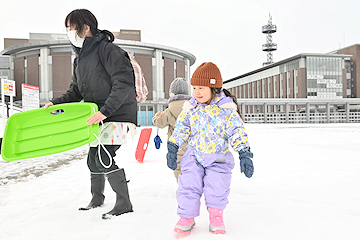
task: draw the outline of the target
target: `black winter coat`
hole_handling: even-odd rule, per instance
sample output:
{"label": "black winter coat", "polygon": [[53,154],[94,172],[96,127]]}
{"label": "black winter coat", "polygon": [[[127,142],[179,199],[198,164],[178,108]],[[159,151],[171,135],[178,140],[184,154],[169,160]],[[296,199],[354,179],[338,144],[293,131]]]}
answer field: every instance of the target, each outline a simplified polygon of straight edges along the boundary
{"label": "black winter coat", "polygon": [[97,104],[100,112],[107,117],[103,122],[129,122],[137,124],[137,107],[135,83],[134,72],[128,54],[123,49],[112,43],[106,44],[105,53],[105,66],[103,66],[99,58],[99,43],[106,38],[106,34],[100,33],[92,37],[87,37],[84,42],[82,48],[78,48],[73,46],[77,56],[74,61],[73,66],[73,72],[72,81],[68,90],[61,96],[52,100],[54,104],[84,101],[85,102],[92,102]]}

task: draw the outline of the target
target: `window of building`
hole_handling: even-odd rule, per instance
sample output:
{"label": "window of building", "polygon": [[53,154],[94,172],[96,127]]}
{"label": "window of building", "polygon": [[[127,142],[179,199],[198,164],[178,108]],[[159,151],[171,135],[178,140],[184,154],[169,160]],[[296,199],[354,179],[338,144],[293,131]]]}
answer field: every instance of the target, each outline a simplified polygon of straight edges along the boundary
{"label": "window of building", "polygon": [[177,76],[177,72],[176,74],[177,69],[176,65],[177,67],[176,59],[174,62],[174,78],[178,77]]}
{"label": "window of building", "polygon": [[5,69],[4,69],[0,71],[1,72],[0,75],[3,76],[9,76],[9,70]]}
{"label": "window of building", "polygon": [[290,98],[290,74],[288,71],[286,74],[287,77],[286,78],[287,81],[286,86],[286,90],[287,98]]}
{"label": "window of building", "polygon": [[317,57],[306,57],[307,79],[308,97],[314,97],[313,92],[317,93],[316,98],[341,98],[343,94],[337,94],[337,92],[341,93],[343,88],[342,83],[342,58],[326,57]]}
{"label": "window of building", "polygon": [[53,91],[53,71],[52,56],[48,56],[48,70],[49,76],[48,74],[49,82],[49,90],[52,91]]}
{"label": "window of building", "polygon": [[263,79],[261,80],[262,84],[262,98],[266,97],[265,96],[265,79]]}
{"label": "window of building", "polygon": [[273,88],[274,92],[273,90],[274,94],[274,98],[277,98],[277,93],[276,84],[277,80],[276,82],[276,77],[277,76],[273,77]]}
{"label": "window of building", "polygon": [[347,79],[347,89],[351,89],[351,88],[352,82],[351,84],[352,80],[351,79]]}
{"label": "window of building", "polygon": [[293,88],[294,92],[294,98],[297,98],[298,96],[298,81],[297,70],[294,70],[294,90]]}
{"label": "window of building", "polygon": [[351,65],[350,60],[345,60],[345,68],[347,73],[351,73]]}
{"label": "window of building", "polygon": [[255,88],[254,90],[255,86],[254,88],[254,83],[251,84],[252,88],[251,90],[252,92],[251,98],[254,98],[254,94]]}
{"label": "window of building", "polygon": [[281,72],[280,77],[279,85],[279,89],[280,93],[279,91],[279,97],[282,98],[283,96],[282,92],[283,94],[283,83],[282,85],[283,81],[283,75]]}
{"label": "window of building", "polygon": [[27,76],[28,75],[27,72],[27,60],[25,57],[24,62],[24,75],[25,79],[24,80],[26,85],[28,83]]}

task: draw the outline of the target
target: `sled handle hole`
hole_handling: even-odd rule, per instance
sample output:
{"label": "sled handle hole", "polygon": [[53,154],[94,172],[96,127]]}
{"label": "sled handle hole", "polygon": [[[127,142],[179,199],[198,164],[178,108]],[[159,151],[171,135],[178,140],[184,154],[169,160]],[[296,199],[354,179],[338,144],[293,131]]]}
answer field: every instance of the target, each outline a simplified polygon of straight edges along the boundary
{"label": "sled handle hole", "polygon": [[52,115],[56,115],[63,114],[66,112],[62,109],[58,109],[58,110],[51,111],[50,114]]}

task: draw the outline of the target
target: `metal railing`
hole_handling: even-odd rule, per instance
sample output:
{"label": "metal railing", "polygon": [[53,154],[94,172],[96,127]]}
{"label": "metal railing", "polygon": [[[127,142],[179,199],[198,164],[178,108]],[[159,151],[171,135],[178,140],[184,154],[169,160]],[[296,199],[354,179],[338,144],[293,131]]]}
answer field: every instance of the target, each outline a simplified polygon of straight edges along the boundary
{"label": "metal railing", "polygon": [[[360,98],[338,99],[258,99],[238,99],[238,103],[241,109],[241,112],[245,122],[250,123],[265,123],[270,124],[293,123],[360,123]],[[156,101],[143,103],[138,105],[138,124],[144,126],[152,125],[152,116],[158,111],[163,111],[168,105],[167,101]],[[269,106],[274,106],[273,109],[283,109],[283,111],[272,112],[268,111]],[[22,111],[22,108],[13,106],[14,113]],[[299,111],[291,111],[289,110],[292,105]],[[322,112],[317,111],[318,106],[326,106],[321,110]],[[2,117],[2,111],[0,111],[0,117]],[[252,112],[248,113],[250,108]]]}
{"label": "metal railing", "polygon": [[347,119],[347,114],[342,112],[331,112],[329,117],[327,113],[310,113],[308,118],[308,114],[304,113],[289,113],[288,115],[285,113],[268,113],[265,118],[264,113],[243,114],[244,120],[247,123],[266,123],[270,124],[291,123],[360,123],[360,112],[350,112],[348,121]]}
{"label": "metal railing", "polygon": [[[256,99],[238,99],[238,104],[240,105],[242,114],[245,122],[256,123],[360,123],[360,98],[348,98],[326,99],[309,99],[305,98],[297,99],[292,98],[274,99],[254,98]],[[268,111],[271,108],[273,112]]]}

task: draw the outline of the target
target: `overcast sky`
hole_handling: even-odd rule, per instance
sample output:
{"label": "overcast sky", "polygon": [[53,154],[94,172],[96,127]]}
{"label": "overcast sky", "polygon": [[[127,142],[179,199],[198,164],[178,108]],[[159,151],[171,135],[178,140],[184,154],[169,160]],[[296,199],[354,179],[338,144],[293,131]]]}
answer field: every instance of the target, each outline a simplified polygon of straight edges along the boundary
{"label": "overcast sky", "polygon": [[129,0],[125,1],[115,0],[63,0],[59,1],[39,0],[0,0],[0,50],[3,50],[3,38],[29,38],[29,32],[46,33],[65,33],[64,20],[67,14],[74,9],[81,8],[87,8],[97,17],[100,29],[115,31],[122,29],[132,29],[141,30],[142,36],[142,42],[164,45],[181,49],[194,54],[197,59],[195,63],[191,68],[191,73],[203,62],[210,61],[214,63],[220,68],[224,80],[243,74],[261,67],[266,60],[266,52],[262,52],[262,44],[266,44],[266,35],[261,33],[261,27],[268,22],[269,12],[272,16],[273,22],[279,31],[273,35],[273,42],[278,44],[278,50],[273,53],[276,62],[301,53],[326,53],[342,47],[360,43],[360,0],[304,0],[300,1],[278,0],[258,0],[254,1],[234,0]]}

